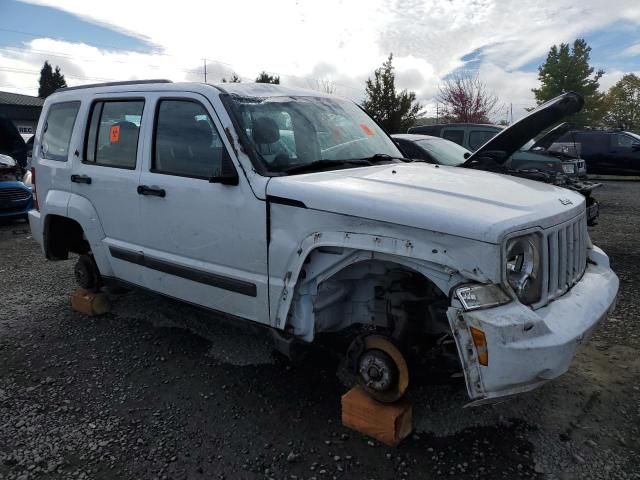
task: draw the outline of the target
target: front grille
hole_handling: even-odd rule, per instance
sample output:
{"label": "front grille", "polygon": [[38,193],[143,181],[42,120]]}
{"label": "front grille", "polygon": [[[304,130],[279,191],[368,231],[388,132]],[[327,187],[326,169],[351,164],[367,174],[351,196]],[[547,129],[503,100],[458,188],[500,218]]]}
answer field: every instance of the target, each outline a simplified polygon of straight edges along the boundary
{"label": "front grille", "polygon": [[543,278],[543,290],[544,294],[541,303],[545,303],[564,294],[576,283],[580,280],[586,268],[587,256],[587,228],[586,217],[584,213],[570,221],[545,230],[546,244],[546,274]]}
{"label": "front grille", "polygon": [[14,202],[19,202],[28,200],[32,196],[31,192],[25,189],[19,188],[0,188],[0,203],[2,203],[2,200]]}

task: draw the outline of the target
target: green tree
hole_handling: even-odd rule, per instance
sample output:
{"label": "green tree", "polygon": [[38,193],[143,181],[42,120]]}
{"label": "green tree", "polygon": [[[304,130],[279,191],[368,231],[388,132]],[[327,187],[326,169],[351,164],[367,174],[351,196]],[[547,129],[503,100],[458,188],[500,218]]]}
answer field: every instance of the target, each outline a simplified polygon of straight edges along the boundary
{"label": "green tree", "polygon": [[38,95],[41,98],[45,98],[54,92],[59,88],[67,87],[66,81],[58,66],[57,65],[54,71],[52,67],[46,60],[40,72]]}
{"label": "green tree", "polygon": [[601,122],[603,114],[603,106],[604,95],[599,90],[599,80],[605,72],[601,69],[596,71],[589,65],[591,48],[583,39],[576,39],[572,46],[564,43],[552,46],[547,56],[545,63],[539,67],[538,77],[540,82],[540,87],[532,90],[538,103],[543,103],[567,91],[573,91],[583,96],[585,103],[584,109],[573,117],[572,122],[581,125],[596,125]]}
{"label": "green tree", "polygon": [[636,131],[640,130],[640,77],[632,73],[623,76],[614,86],[610,88],[605,101],[606,107],[605,122],[612,127],[621,127],[630,130]]}
{"label": "green tree", "polygon": [[262,71],[258,76],[255,81],[257,83],[261,83],[280,84],[280,77],[278,76],[273,76],[269,74],[266,71]]}
{"label": "green tree", "polygon": [[365,91],[366,97],[362,104],[363,108],[390,133],[397,133],[406,132],[408,128],[414,125],[422,109],[422,105],[416,101],[416,93],[405,90],[397,92],[395,86],[395,79],[394,68],[392,64],[393,55],[391,53],[385,63],[379,68],[374,71],[374,79],[367,79]]}

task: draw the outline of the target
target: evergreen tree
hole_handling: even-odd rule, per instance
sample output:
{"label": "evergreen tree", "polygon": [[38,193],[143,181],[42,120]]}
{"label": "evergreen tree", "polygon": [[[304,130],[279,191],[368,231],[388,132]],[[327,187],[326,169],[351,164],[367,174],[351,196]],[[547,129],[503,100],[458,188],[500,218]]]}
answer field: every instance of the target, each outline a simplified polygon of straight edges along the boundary
{"label": "evergreen tree", "polygon": [[280,78],[279,76],[275,76],[269,75],[266,71],[262,71],[258,76],[254,82],[259,83],[280,84]]}
{"label": "evergreen tree", "polygon": [[61,73],[59,65],[55,67],[55,72],[49,62],[45,61],[40,73],[38,95],[41,98],[45,98],[54,92],[59,88],[67,87],[66,81],[63,74]]}
{"label": "evergreen tree", "polygon": [[392,61],[393,57],[391,53],[385,63],[374,72],[374,79],[367,79],[365,91],[366,97],[362,105],[367,112],[390,133],[406,132],[408,128],[414,125],[422,107],[416,100],[416,93],[405,90],[397,92],[395,88],[395,76]]}
{"label": "evergreen tree", "polygon": [[539,67],[540,87],[532,90],[539,105],[565,92],[573,91],[583,96],[585,100],[585,105],[582,111],[575,115],[572,121],[580,125],[595,125],[600,122],[603,114],[603,101],[604,95],[598,91],[599,87],[599,80],[604,73],[603,69],[595,71],[589,64],[591,48],[583,39],[575,39],[573,46],[562,43],[559,47],[555,45],[551,47],[545,63]]}

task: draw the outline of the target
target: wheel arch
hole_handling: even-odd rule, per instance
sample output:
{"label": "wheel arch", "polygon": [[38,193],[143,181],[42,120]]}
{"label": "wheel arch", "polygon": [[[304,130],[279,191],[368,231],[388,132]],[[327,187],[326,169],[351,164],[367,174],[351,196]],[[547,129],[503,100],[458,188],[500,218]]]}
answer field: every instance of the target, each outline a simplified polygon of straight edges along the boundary
{"label": "wheel arch", "polygon": [[296,253],[296,257],[285,277],[280,296],[277,300],[275,326],[282,330],[290,330],[295,321],[302,321],[304,328],[298,322],[295,335],[307,341],[313,341],[315,330],[315,318],[312,300],[319,285],[360,262],[377,263],[396,266],[419,275],[434,286],[442,295],[447,296],[453,286],[463,281],[464,277],[455,269],[433,261],[415,258],[413,245],[411,241],[388,237],[345,232],[314,233],[304,240]]}

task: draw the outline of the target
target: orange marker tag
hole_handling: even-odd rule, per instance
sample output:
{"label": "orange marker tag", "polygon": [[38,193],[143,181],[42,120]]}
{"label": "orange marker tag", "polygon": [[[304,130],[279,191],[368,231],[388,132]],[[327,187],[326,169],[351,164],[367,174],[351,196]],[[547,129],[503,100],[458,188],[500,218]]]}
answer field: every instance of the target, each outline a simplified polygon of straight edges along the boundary
{"label": "orange marker tag", "polygon": [[119,141],[120,137],[120,126],[118,125],[112,125],[110,129],[110,143],[116,143]]}
{"label": "orange marker tag", "polygon": [[368,126],[364,124],[360,124],[360,127],[367,136],[374,136],[374,133]]}

